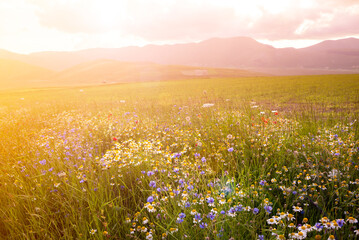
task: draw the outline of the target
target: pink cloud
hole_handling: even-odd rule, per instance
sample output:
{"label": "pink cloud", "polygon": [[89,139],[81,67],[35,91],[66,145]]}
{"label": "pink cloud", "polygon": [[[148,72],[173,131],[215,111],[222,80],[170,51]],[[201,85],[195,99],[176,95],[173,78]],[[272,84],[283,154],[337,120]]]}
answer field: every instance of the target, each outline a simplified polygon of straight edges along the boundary
{"label": "pink cloud", "polygon": [[351,9],[337,9],[327,15],[329,16],[316,19],[313,22],[311,26],[298,37],[324,38],[333,38],[337,37],[355,35],[359,34],[359,30],[358,26],[359,22],[359,5],[357,6],[352,6]]}
{"label": "pink cloud", "polygon": [[231,8],[214,6],[209,4],[206,6],[198,5],[194,6],[185,1],[180,2],[176,2],[171,5],[161,9],[161,5],[154,11],[148,11],[145,7],[141,9],[130,9],[130,13],[134,16],[142,16],[140,17],[134,18],[130,21],[122,24],[121,26],[124,31],[133,35],[137,35],[149,40],[165,40],[188,39],[201,39],[225,34],[233,30],[233,22],[236,26],[238,22],[236,18],[235,11]]}
{"label": "pink cloud", "polygon": [[[147,1],[143,0],[126,0],[117,5],[118,15],[111,11],[111,22],[103,23],[103,19],[108,13],[97,9],[100,5],[94,0],[78,0],[65,5],[60,1],[51,1],[51,5],[45,1],[38,5],[39,9],[38,14],[40,23],[44,26],[68,33],[76,33],[80,32],[92,34],[100,34],[104,32],[117,31],[124,35],[134,36],[149,41],[186,41],[201,40],[212,37],[247,36],[272,40],[288,39],[329,38],[359,34],[359,28],[355,26],[359,21],[359,0],[313,0],[309,2],[311,7],[301,8],[300,1],[290,0],[287,8],[280,12],[275,14],[258,4],[256,11],[262,14],[254,17],[244,8],[235,8],[235,1],[229,1],[224,4],[217,4],[220,2],[213,0],[199,0],[195,1],[185,0],[169,0],[165,2],[160,0]],[[117,1],[105,0],[101,4],[109,6]]]}
{"label": "pink cloud", "polygon": [[37,12],[36,12],[40,22],[43,26],[56,29],[64,32],[71,33],[77,33],[82,32],[91,33],[102,32],[103,30],[94,20],[95,15],[96,17],[96,12],[92,5],[93,1],[74,1],[71,5],[64,2],[54,1],[53,2],[49,1],[48,3],[42,3],[39,7]]}

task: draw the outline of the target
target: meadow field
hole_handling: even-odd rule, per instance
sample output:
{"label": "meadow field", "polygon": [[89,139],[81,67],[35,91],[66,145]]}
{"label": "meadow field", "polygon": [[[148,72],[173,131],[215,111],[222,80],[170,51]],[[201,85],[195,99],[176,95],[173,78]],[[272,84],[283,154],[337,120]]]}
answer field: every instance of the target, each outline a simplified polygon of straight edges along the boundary
{"label": "meadow field", "polygon": [[359,75],[324,75],[316,76],[264,77],[198,79],[105,85],[101,86],[6,90],[0,91],[0,239],[262,239],[357,239],[359,234],[358,222],[359,214]]}

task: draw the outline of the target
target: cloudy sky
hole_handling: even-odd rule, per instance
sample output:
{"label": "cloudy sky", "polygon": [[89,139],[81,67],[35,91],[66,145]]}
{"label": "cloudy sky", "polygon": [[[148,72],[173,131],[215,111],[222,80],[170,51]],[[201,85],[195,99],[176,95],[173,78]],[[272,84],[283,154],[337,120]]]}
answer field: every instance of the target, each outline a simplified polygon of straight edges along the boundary
{"label": "cloudy sky", "polygon": [[134,45],[142,46],[148,44],[167,44],[199,41],[214,37],[248,36],[277,47],[284,47],[288,46],[299,47],[308,46],[324,39],[335,39],[349,37],[359,37],[359,0],[0,0],[0,48],[21,53],[49,50],[69,51],[97,47],[118,47]]}

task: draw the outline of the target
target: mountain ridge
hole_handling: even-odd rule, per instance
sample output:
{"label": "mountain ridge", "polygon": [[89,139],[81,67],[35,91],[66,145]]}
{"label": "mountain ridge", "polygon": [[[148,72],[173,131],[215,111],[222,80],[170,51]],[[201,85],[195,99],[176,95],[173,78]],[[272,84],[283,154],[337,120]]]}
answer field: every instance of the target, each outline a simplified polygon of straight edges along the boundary
{"label": "mountain ridge", "polygon": [[[359,39],[355,38],[348,38],[336,40],[326,40],[317,44],[304,48],[276,48],[270,45],[261,43],[250,37],[234,37],[232,38],[212,38],[200,42],[162,45],[131,46],[119,48],[94,48],[75,51],[64,52],[60,51],[50,51],[33,53],[26,55],[0,51],[0,59],[4,55],[12,59],[58,71],[66,69],[81,63],[101,59],[110,59],[119,61],[136,62],[151,62],[159,64],[172,65],[181,65],[201,67],[253,69],[299,69],[293,73],[300,74],[303,69],[315,70],[315,69],[335,71],[340,69],[354,73],[359,72]],[[282,75],[278,70],[278,75]]]}

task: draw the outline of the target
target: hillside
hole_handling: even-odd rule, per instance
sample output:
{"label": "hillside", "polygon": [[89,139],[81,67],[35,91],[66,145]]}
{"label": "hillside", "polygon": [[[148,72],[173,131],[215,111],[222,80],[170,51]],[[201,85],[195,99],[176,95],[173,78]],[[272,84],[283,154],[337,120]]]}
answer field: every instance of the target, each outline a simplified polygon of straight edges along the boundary
{"label": "hillside", "polygon": [[51,78],[54,72],[48,69],[14,60],[4,59],[0,59],[0,88],[8,88],[24,86],[40,86]]}
{"label": "hillside", "polygon": [[59,84],[71,85],[76,84],[105,84],[110,83],[133,82],[155,81],[172,80],[178,79],[201,78],[226,77],[238,77],[263,76],[263,74],[243,70],[233,69],[198,68],[193,67],[174,65],[165,65],[141,62],[139,63],[127,62],[123,62],[112,60],[97,60],[80,64],[58,73],[53,76],[51,82]]}
{"label": "hillside", "polygon": [[57,72],[40,67],[24,63],[14,60],[0,60],[0,88],[37,87],[66,86],[94,85],[133,82],[156,81],[201,78],[241,77],[264,76],[264,74],[244,70],[234,69],[207,68],[176,65],[165,65],[141,62],[137,63],[133,62],[122,62],[114,60],[106,60],[103,59],[82,63],[62,71]]}

